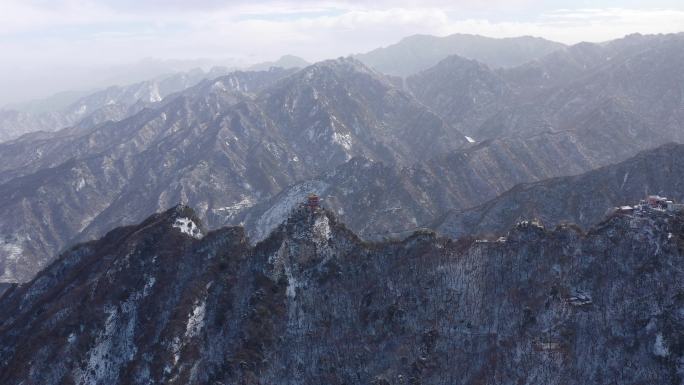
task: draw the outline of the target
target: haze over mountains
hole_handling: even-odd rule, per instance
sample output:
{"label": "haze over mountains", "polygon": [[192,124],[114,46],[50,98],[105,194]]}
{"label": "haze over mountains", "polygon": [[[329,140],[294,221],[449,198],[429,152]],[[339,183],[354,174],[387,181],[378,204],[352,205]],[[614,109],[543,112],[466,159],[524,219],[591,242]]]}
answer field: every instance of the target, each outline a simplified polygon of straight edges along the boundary
{"label": "haze over mountains", "polygon": [[[617,162],[669,142],[681,142],[683,136],[682,77],[684,35],[633,36],[603,44],[581,44],[565,48],[532,38],[493,40],[492,44],[508,47],[500,53],[520,51],[520,43],[542,46],[518,65],[512,61],[497,69],[477,61],[452,55],[400,82],[350,57],[326,61],[299,69],[272,68],[264,71],[236,71],[217,78],[198,73],[194,87],[188,74],[91,95],[69,108],[94,112],[72,127],[49,133],[33,133],[0,145],[0,230],[0,281],[26,281],[50,261],[59,250],[75,242],[98,237],[113,227],[140,222],[149,214],[182,202],[195,208],[198,216],[210,228],[244,222],[253,241],[266,237],[309,192],[320,193],[328,207],[361,236],[373,238],[396,235],[433,223],[448,210],[460,211],[481,205],[517,185],[559,176],[578,174]],[[590,219],[603,214],[607,207],[591,212]],[[535,214],[524,210],[515,217]]]}
{"label": "haze over mountains", "polygon": [[[343,59],[320,63],[293,74],[281,69],[258,73],[242,72],[199,84],[155,109],[146,109],[120,122],[106,124],[89,129],[78,128],[35,140],[30,136],[2,145],[3,168],[0,172],[9,200],[3,209],[16,219],[0,225],[7,232],[6,249],[22,248],[23,255],[43,256],[48,252],[33,247],[46,247],[57,251],[81,231],[106,231],[112,224],[138,220],[139,215],[167,207],[180,201],[196,203],[201,217],[219,216],[241,202],[256,202],[303,178],[312,177],[355,156],[376,157],[385,161],[407,163],[425,156],[428,149],[457,147],[467,143],[464,137],[448,127],[426,108],[355,60]],[[6,268],[4,277],[25,276],[21,268]],[[36,264],[23,257],[16,261],[32,270]],[[270,80],[275,82],[259,93],[259,87]],[[258,92],[256,96],[248,94],[247,90]]]}
{"label": "haze over mountains", "polygon": [[139,111],[150,104],[158,102],[170,94],[188,88],[207,76],[216,77],[221,73],[206,74],[200,70],[192,72],[169,76],[155,80],[138,83],[123,87],[113,86],[97,92],[83,96],[65,106],[43,111],[41,107],[27,107],[27,109],[38,109],[36,112],[17,110],[0,110],[0,141],[5,141],[16,138],[26,133],[38,131],[44,131],[49,132],[75,125],[94,125],[107,121],[118,121]]}
{"label": "haze over mountains", "polygon": [[542,57],[566,46],[562,44],[539,38],[527,37],[496,39],[476,35],[454,34],[449,36],[441,37],[426,35],[416,35],[408,37],[395,44],[374,50],[364,54],[357,55],[358,59],[370,66],[388,75],[408,76],[429,68],[451,55],[457,55],[483,63],[493,68],[508,67],[514,67]]}
{"label": "haze over mountains", "polygon": [[292,55],[284,55],[277,60],[259,63],[249,66],[247,70],[256,71],[267,70],[273,67],[286,68],[284,69],[295,68],[303,68],[311,64],[304,59],[300,57]]}
{"label": "haze over mountains", "polygon": [[[95,92],[64,92],[45,99],[8,106],[0,109],[0,142],[16,138],[28,132],[41,131],[53,131],[75,125],[102,123],[109,120],[117,121],[129,116],[152,103],[159,102],[162,98],[195,85],[203,79],[212,79],[233,72],[227,67],[215,66],[206,71],[198,67],[192,70],[157,76],[153,79],[124,85],[111,86]],[[272,66],[286,69],[301,68],[309,64],[304,59],[289,55],[272,62],[257,63],[249,67],[250,71],[269,70]]]}
{"label": "haze over mountains", "polygon": [[[63,92],[43,100],[15,104],[0,108],[0,142],[12,139],[30,131],[53,131],[76,124],[82,119],[102,107],[99,103],[91,107],[90,97],[98,98],[97,94],[126,94],[107,98],[106,102],[112,105],[122,104],[117,112],[102,111],[98,121],[123,119],[128,107],[140,101],[144,103],[156,98],[155,87],[161,86],[161,97],[191,86],[203,78],[214,78],[238,67],[234,63],[229,66],[213,66],[209,72],[198,68],[171,74],[174,68],[185,68],[192,63],[165,61],[156,61],[149,59],[138,64],[138,68],[107,70],[113,74],[121,73],[117,77],[112,75],[111,82],[121,84],[98,92]],[[459,55],[478,60],[495,68],[517,65],[542,56],[563,46],[562,44],[529,37],[506,39],[493,39],[475,35],[457,34],[445,37],[419,35],[411,36],[392,46],[355,56],[370,67],[391,75],[409,75],[430,67],[450,55]],[[263,71],[272,67],[291,68],[303,68],[309,64],[305,59],[292,55],[285,55],[277,60],[250,65],[245,68],[252,71]],[[131,80],[145,78],[144,73],[157,80],[126,82],[126,72]],[[84,104],[91,108],[85,111],[81,110]],[[154,86],[157,82],[167,83]]]}
{"label": "haze over mountains", "polygon": [[663,35],[632,35],[602,43],[561,44],[533,37],[498,39],[459,34],[443,37],[417,35],[369,52],[310,63],[293,55],[239,69],[186,70],[84,93],[68,92],[0,112],[0,384],[90,385],[175,384],[499,384],[503,385],[684,384],[684,203],[684,186],[684,33]]}

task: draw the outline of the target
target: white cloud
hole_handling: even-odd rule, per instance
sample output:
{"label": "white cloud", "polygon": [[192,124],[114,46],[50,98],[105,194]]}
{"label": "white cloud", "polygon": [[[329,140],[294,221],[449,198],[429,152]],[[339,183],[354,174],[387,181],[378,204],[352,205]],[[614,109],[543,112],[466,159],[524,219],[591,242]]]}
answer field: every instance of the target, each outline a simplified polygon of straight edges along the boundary
{"label": "white cloud", "polygon": [[[268,60],[289,52],[313,60],[365,51],[392,43],[408,35],[419,33],[442,35],[459,32],[498,37],[534,35],[568,43],[609,40],[634,32],[649,33],[679,32],[684,24],[684,9],[650,9],[597,8],[591,9],[548,9],[548,1],[542,8],[540,0],[492,0],[485,5],[475,0],[448,1],[382,0],[370,2],[336,0],[318,1],[267,0],[255,1],[239,0],[228,3],[216,0],[183,1],[179,0],[111,0],[107,1],[55,0],[50,2],[29,0],[1,0],[0,5],[0,49],[4,54],[0,66],[0,88],[26,83],[28,88],[41,86],[45,89],[31,94],[54,92],[58,86],[46,87],[55,68],[44,69],[48,66],[101,67],[115,63],[131,62],[146,57],[171,58],[188,58],[206,57],[220,59],[231,57],[247,61]],[[43,79],[34,85],[30,79]],[[523,15],[509,10],[524,10]]]}
{"label": "white cloud", "polygon": [[535,25],[540,34],[549,38],[570,43],[575,43],[581,41],[603,41],[620,37],[632,33],[654,34],[659,33],[676,33],[684,30],[684,10],[668,9],[649,9],[645,10],[633,9],[608,8],[600,9],[559,10],[545,14],[538,25]]}

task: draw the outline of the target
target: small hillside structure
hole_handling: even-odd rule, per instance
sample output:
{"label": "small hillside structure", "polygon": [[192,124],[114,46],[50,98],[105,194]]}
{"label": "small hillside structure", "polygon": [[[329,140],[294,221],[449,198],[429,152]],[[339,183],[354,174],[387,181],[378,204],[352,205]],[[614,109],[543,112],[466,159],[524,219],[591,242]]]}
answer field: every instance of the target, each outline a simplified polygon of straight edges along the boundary
{"label": "small hillside structure", "polygon": [[309,194],[307,198],[306,206],[312,211],[314,211],[320,207],[320,198],[318,195],[314,194]]}

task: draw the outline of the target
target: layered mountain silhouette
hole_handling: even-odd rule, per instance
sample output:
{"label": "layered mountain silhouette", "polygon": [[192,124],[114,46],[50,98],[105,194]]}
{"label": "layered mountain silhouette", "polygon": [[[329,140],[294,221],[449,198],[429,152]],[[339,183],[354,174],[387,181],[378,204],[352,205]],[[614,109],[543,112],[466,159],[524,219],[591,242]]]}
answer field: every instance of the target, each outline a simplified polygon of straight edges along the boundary
{"label": "layered mountain silhouette", "polygon": [[476,140],[512,137],[566,136],[570,140],[575,141],[594,159],[610,162],[632,155],[636,152],[672,141],[681,142],[684,124],[681,89],[682,48],[684,44],[684,34],[652,36],[633,35],[603,45],[584,43],[562,49],[542,58],[512,69],[494,70],[474,61],[453,57],[444,60],[434,67],[408,78],[406,83],[415,96],[448,122]]}
{"label": "layered mountain silhouette", "polygon": [[453,56],[404,80],[384,75],[352,58],[323,61],[301,69],[233,72],[168,95],[119,120],[79,124],[54,132],[35,132],[0,145],[0,282],[26,281],[50,262],[56,253],[74,242],[97,238],[113,227],[139,222],[149,214],[181,202],[191,205],[209,229],[243,222],[253,239],[264,238],[304,194],[317,191],[354,231],[365,237],[397,236],[418,227],[429,225],[449,211],[459,212],[482,205],[519,184],[582,173],[628,159],[638,153],[682,138],[681,51],[683,35],[631,36],[607,43],[557,47],[549,54],[517,67],[500,68]]}
{"label": "layered mountain silhouette", "polygon": [[672,204],[638,203],[650,193],[684,202],[684,34],[636,35],[600,44],[563,45],[536,38],[491,39],[467,34],[444,37],[416,36],[366,54],[310,64],[291,56],[244,71],[191,72],[91,93],[52,111],[0,112],[0,153],[0,384],[403,384],[674,384],[682,382],[684,311],[684,210]]}

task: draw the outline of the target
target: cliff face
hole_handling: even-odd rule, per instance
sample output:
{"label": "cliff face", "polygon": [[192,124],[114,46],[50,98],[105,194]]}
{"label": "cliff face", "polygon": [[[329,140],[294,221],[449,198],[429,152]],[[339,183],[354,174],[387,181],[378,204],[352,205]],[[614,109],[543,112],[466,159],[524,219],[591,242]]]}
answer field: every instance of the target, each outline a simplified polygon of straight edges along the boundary
{"label": "cliff face", "polygon": [[584,235],[567,226],[550,231],[531,223],[519,223],[503,241],[446,240],[429,233],[417,233],[400,242],[363,243],[328,211],[298,210],[266,240],[251,248],[241,228],[226,228],[207,233],[189,208],[178,207],[135,226],[113,230],[100,240],[70,249],[28,284],[7,290],[0,303],[0,347],[0,383],[81,384],[225,384],[229,383],[272,384],[496,384],[681,383],[684,348],[684,287],[684,216],[655,211],[612,217]]}

